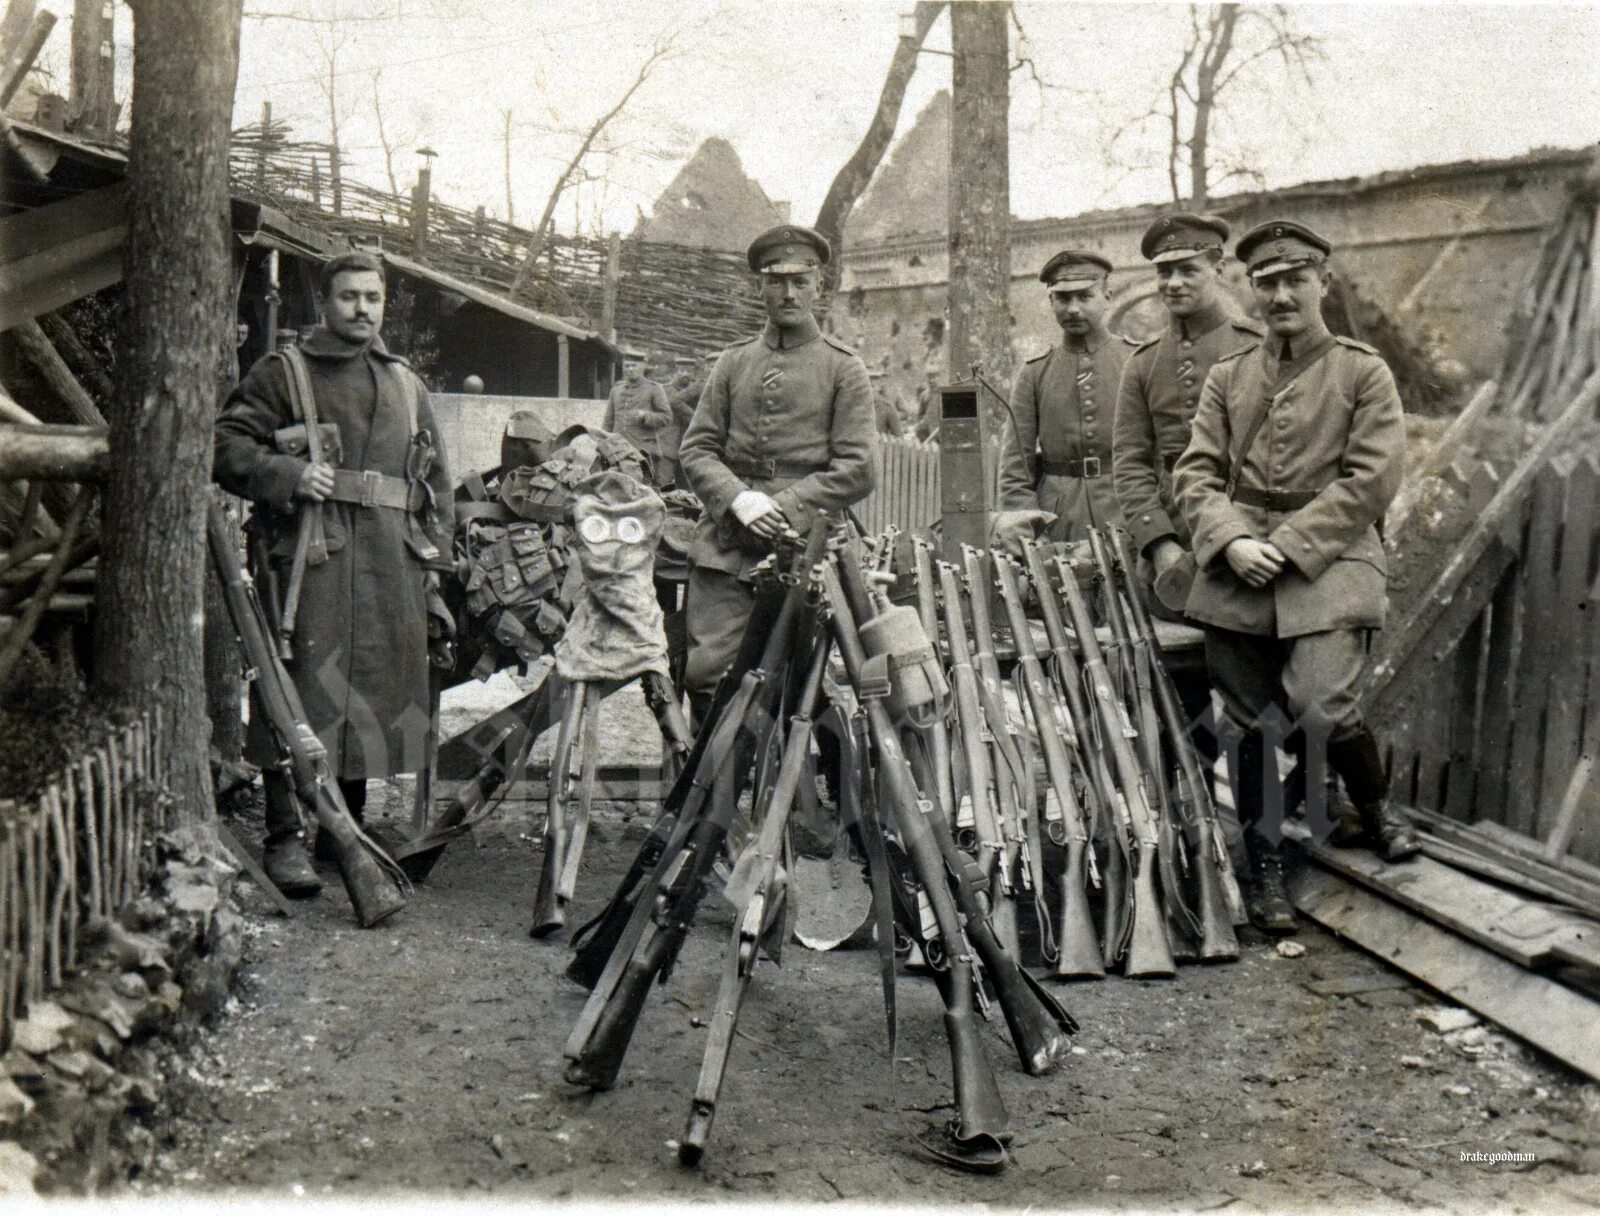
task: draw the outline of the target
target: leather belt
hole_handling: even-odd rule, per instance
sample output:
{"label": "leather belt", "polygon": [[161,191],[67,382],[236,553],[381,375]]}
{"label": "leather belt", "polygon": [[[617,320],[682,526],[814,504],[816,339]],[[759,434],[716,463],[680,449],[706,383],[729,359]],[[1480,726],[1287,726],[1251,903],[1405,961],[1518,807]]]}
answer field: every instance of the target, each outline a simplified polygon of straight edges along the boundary
{"label": "leather belt", "polygon": [[334,487],[327,499],[367,507],[381,507],[409,512],[420,510],[425,501],[422,488],[402,479],[370,470],[334,469]]}
{"label": "leather belt", "polygon": [[781,478],[800,478],[827,468],[827,464],[787,463],[768,458],[763,460],[724,460],[725,465],[738,477],[766,480]]}
{"label": "leather belt", "polygon": [[1100,477],[1110,470],[1103,469],[1103,461],[1095,455],[1080,459],[1056,460],[1041,456],[1040,467],[1042,475],[1092,479]]}
{"label": "leather belt", "polygon": [[1302,509],[1319,496],[1321,490],[1273,490],[1239,485],[1233,491],[1232,500],[1242,504],[1279,512],[1290,512]]}

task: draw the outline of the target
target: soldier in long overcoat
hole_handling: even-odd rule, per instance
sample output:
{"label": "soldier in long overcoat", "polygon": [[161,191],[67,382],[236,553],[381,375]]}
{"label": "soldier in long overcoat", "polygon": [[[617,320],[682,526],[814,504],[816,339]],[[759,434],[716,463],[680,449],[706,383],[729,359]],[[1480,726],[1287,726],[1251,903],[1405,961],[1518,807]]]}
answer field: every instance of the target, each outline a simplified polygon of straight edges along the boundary
{"label": "soldier in long overcoat", "polygon": [[1205,626],[1207,663],[1230,719],[1241,733],[1234,791],[1250,864],[1252,919],[1269,932],[1293,931],[1295,921],[1283,887],[1280,855],[1281,823],[1265,822],[1268,784],[1279,781],[1270,745],[1284,740],[1283,724],[1303,730],[1312,761],[1322,756],[1351,792],[1370,842],[1390,860],[1416,852],[1417,838],[1387,800],[1387,783],[1377,744],[1354,695],[1371,631],[1384,624],[1386,560],[1377,526],[1402,481],[1405,441],[1402,407],[1391,371],[1371,346],[1330,333],[1320,313],[1330,280],[1328,242],[1302,225],[1280,220],[1258,226],[1238,242],[1270,335],[1263,342],[1216,362],[1204,385],[1189,445],[1174,469],[1178,500],[1192,534],[1197,573],[1185,610]]}
{"label": "soldier in long overcoat", "polygon": [[689,648],[684,683],[698,718],[737,652],[754,602],[747,575],[787,529],[805,535],[817,511],[838,512],[865,497],[873,488],[876,431],[872,391],[864,362],[847,346],[822,331],[813,317],[821,267],[832,252],[824,237],[806,228],[786,224],[757,236],[746,253],[751,270],[757,274],[768,322],[759,334],[725,349],[713,368],[680,449],[680,469],[705,508],[688,553],[691,567],[686,606]]}
{"label": "soldier in long overcoat", "polygon": [[1004,513],[1043,511],[1056,516],[1046,531],[1053,540],[1074,540],[1088,525],[1103,528],[1123,522],[1112,479],[1112,422],[1117,389],[1133,343],[1105,328],[1111,262],[1093,251],[1065,250],[1050,258],[1038,276],[1047,287],[1051,307],[1063,333],[1062,342],[1026,361],[1013,386],[999,454],[999,510]]}
{"label": "soldier in long overcoat", "polygon": [[[384,305],[383,265],[370,255],[355,252],[325,265],[318,289],[324,321],[300,343],[318,422],[337,429],[337,446],[317,465],[309,460],[303,421],[294,415],[285,356],[274,353],[257,362],[226,400],[215,427],[214,478],[225,490],[249,499],[266,536],[271,577],[258,581],[286,590],[303,509],[320,510],[327,557],[306,564],[288,670],[353,814],[360,816],[368,779],[415,771],[424,763],[430,708],[426,583],[450,566],[453,513],[450,476],[426,390],[404,359],[385,350],[379,335]],[[285,893],[309,894],[319,885],[306,856],[292,794],[284,773],[266,769],[266,868]],[[246,744],[255,763],[273,760],[266,726],[253,709]]]}
{"label": "soldier in long overcoat", "polygon": [[677,479],[677,453],[682,431],[663,385],[645,375],[645,360],[637,351],[624,354],[624,375],[611,388],[602,425],[605,430],[617,432],[645,454],[651,465],[652,478],[657,486],[665,487],[675,484]]}

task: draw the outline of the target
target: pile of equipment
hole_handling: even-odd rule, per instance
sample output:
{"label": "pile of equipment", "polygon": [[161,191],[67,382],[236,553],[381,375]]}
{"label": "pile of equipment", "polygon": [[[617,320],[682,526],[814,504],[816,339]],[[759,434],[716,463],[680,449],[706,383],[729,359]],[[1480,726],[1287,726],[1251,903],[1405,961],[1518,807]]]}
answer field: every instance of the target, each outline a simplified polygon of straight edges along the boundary
{"label": "pile of equipment", "polygon": [[[834,718],[836,808],[867,868],[893,1056],[897,954],[931,971],[944,1005],[957,1113],[939,1136],[918,1138],[934,1156],[965,1169],[1000,1169],[1009,1136],[1005,1106],[976,1030],[997,1005],[1024,1072],[1040,1076],[1064,1061],[1074,1020],[1022,964],[1037,964],[1058,978],[1173,975],[1175,958],[1234,959],[1243,911],[1203,769],[1169,680],[1123,538],[1094,536],[1082,553],[1031,543],[1023,560],[968,548],[961,567],[935,560],[931,544],[889,536],[825,539],[820,522],[802,552],[786,546],[757,572],[756,607],[743,644],[650,831],[603,912],[578,931],[568,975],[591,992],[565,1047],[568,1081],[596,1090],[613,1085],[651,987],[670,973],[708,887],[717,879],[735,914],[705,1055],[678,1153],[685,1165],[699,1162],[710,1134],[740,1006],[761,952],[776,959],[792,923],[793,815],[808,800],[821,717]],[[1010,630],[995,628],[996,603]]]}

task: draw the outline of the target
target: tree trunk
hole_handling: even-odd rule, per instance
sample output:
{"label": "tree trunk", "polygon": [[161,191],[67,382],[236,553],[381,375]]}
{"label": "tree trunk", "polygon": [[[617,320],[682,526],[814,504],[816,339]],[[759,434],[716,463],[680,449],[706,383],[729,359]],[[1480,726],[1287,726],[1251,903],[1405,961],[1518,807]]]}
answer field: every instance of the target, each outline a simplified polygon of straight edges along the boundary
{"label": "tree trunk", "polygon": [[212,814],[202,657],[205,534],[220,350],[231,349],[234,326],[228,233],[227,145],[238,61],[241,0],[131,0],[135,19],[134,88],[128,178],[131,196],[124,313],[119,334],[119,392],[113,412],[111,469],[105,488],[95,634],[95,693],[103,701],[161,715],[154,770],[173,796],[178,824],[205,832]]}
{"label": "tree trunk", "polygon": [[103,0],[74,0],[71,30],[70,95],[69,107],[74,132],[108,137],[112,134],[115,112],[114,89],[114,56],[102,53],[111,47],[113,38],[112,7]]}
{"label": "tree trunk", "polygon": [[835,177],[820,208],[813,227],[831,243],[834,256],[823,272],[822,295],[832,296],[841,275],[845,225],[856,202],[868,186],[892,140],[907,88],[916,68],[920,48],[945,5],[944,0],[919,0],[914,10],[915,30],[913,36],[899,38],[871,124],[855,151]]}
{"label": "tree trunk", "polygon": [[[1008,393],[1012,367],[1009,298],[1009,98],[1007,5],[998,3],[961,2],[951,4],[953,64],[949,196],[949,375],[953,381],[969,378],[974,363],[998,393]],[[991,434],[997,434],[1005,404],[981,386],[979,391]]]}

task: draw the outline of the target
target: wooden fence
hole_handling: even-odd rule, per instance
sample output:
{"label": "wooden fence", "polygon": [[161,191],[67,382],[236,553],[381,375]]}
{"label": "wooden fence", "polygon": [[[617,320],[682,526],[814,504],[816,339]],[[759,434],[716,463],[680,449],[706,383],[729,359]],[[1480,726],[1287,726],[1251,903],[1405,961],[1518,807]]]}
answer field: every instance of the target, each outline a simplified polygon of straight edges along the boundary
{"label": "wooden fence", "polygon": [[147,798],[149,776],[154,770],[153,744],[160,722],[142,719],[113,732],[64,769],[32,801],[0,800],[0,1051],[10,1045],[13,1025],[25,1011],[57,986],[76,961],[80,926],[95,918],[112,917],[142,889],[141,863],[147,834],[162,829],[163,800]]}
{"label": "wooden fence", "polygon": [[1463,822],[1488,819],[1588,862],[1600,863],[1600,794],[1592,780],[1600,737],[1600,474],[1600,452],[1589,429],[1529,473],[1524,490],[1504,514],[1495,514],[1494,482],[1484,487],[1479,505],[1489,533],[1475,546],[1468,537],[1461,574],[1437,596],[1426,628],[1396,642],[1404,648],[1390,664],[1396,677],[1375,696],[1374,712],[1392,745],[1391,766],[1396,798]]}
{"label": "wooden fence", "polygon": [[941,515],[939,453],[937,444],[916,439],[881,436],[876,451],[877,482],[873,493],[854,508],[858,517],[868,532],[880,532],[891,525],[905,532],[928,533]]}

